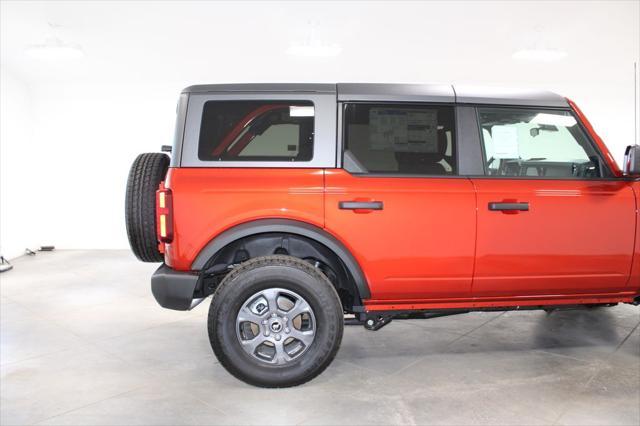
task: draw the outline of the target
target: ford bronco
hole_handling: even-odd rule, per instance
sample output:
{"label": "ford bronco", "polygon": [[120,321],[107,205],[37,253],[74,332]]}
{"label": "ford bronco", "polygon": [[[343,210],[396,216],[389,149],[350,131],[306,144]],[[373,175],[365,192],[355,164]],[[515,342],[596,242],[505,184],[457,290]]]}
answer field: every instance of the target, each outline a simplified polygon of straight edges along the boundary
{"label": "ford bronco", "polygon": [[640,178],[640,148],[628,147],[623,171],[574,102],[550,92],[484,89],[443,85],[365,84],[239,84],[191,86],[179,96],[174,144],[160,152],[139,155],[130,170],[126,198],[126,225],[132,250],[141,261],[163,263],[151,278],[152,292],[160,306],[187,311],[212,295],[207,328],[214,353],[229,373],[250,384],[267,387],[295,386],[311,379],[327,368],[339,349],[345,321],[363,324],[369,330],[377,330],[391,320],[486,310],[558,309],[640,302]]}

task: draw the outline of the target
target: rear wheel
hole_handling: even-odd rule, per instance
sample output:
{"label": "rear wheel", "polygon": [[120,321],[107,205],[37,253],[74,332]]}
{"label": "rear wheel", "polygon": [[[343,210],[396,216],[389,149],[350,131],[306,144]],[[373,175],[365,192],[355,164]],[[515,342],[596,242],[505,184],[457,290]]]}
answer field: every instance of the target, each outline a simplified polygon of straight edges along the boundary
{"label": "rear wheel", "polygon": [[147,262],[162,262],[164,258],[158,249],[158,244],[156,232],[156,192],[160,184],[165,178],[169,165],[170,160],[166,154],[158,153],[146,153],[138,155],[130,169],[127,184],[125,206],[125,215],[128,238],[132,250],[138,259]]}
{"label": "rear wheel", "polygon": [[223,366],[237,378],[251,384],[264,387],[285,387],[299,385],[317,376],[331,363],[339,348],[343,331],[343,314],[339,298],[333,286],[321,272],[306,262],[289,256],[267,256],[249,260],[227,275],[214,294],[210,308],[208,320],[209,338],[215,354]]}

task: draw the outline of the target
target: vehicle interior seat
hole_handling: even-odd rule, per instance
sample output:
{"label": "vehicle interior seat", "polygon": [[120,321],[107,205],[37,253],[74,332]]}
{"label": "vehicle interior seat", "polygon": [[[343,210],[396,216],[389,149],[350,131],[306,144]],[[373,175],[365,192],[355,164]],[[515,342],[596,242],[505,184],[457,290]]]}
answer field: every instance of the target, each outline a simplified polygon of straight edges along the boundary
{"label": "vehicle interior seat", "polygon": [[446,168],[441,162],[445,160],[448,144],[448,139],[445,130],[438,130],[437,137],[437,147],[435,152],[396,152],[395,156],[398,163],[398,171],[402,173],[413,174],[438,175],[445,175],[449,174]]}

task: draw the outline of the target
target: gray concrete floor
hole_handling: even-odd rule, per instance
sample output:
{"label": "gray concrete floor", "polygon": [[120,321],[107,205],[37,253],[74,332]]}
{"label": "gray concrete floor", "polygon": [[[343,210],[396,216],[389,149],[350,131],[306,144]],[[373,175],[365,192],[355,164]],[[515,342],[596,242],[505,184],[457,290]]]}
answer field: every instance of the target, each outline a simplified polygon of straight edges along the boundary
{"label": "gray concrete floor", "polygon": [[217,363],[210,349],[206,331],[207,302],[190,312],[173,312],[157,306],[149,290],[149,278],[156,265],[139,263],[127,251],[61,251],[16,259],[14,270],[0,275],[1,315],[0,326],[1,424],[164,425],[199,424],[430,424],[543,425],[640,424],[640,308],[627,305],[590,311],[478,313],[418,321],[396,321],[377,332],[367,332],[361,327],[347,327],[340,352],[332,365],[320,377],[301,387],[276,390],[257,389],[235,380]]}

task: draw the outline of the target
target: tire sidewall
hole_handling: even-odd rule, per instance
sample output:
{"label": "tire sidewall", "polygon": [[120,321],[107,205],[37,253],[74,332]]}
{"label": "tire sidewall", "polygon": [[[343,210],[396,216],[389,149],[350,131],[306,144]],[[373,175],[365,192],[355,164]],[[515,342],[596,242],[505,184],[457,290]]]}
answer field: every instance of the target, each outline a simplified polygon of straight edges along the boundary
{"label": "tire sidewall", "polygon": [[170,162],[170,158],[166,154],[160,153],[145,153],[139,155],[132,164],[127,181],[125,201],[125,223],[130,247],[138,259],[147,262],[160,262],[164,261],[164,255],[159,251],[156,230],[157,226],[156,219],[156,192],[160,183],[165,179]]}
{"label": "tire sidewall", "polygon": [[[214,352],[223,365],[233,374],[246,382],[263,386],[291,386],[308,380],[321,372],[334,357],[342,337],[343,316],[338,297],[333,287],[324,276],[314,275],[302,269],[290,266],[272,264],[249,269],[234,277],[213,296],[209,316],[209,332]],[[315,321],[315,338],[311,345],[296,359],[285,365],[272,365],[255,359],[242,348],[236,334],[236,320],[239,310],[248,299],[260,290],[277,287],[295,292],[307,301],[313,310]]]}

